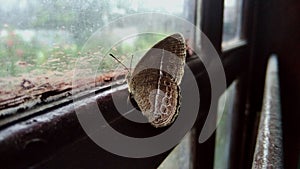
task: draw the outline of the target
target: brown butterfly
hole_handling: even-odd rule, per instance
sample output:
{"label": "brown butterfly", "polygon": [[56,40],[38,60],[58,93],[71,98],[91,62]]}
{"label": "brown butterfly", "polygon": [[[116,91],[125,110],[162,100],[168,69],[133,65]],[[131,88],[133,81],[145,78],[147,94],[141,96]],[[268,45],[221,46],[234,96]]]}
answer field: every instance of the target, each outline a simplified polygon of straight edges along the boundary
{"label": "brown butterfly", "polygon": [[[177,33],[167,37],[156,44],[145,54],[137,64],[131,74],[127,75],[128,90],[132,97],[135,101],[143,114],[154,127],[163,127],[172,124],[178,115],[180,104],[181,95],[179,86],[183,77],[186,53],[186,48],[185,41],[182,35]],[[117,60],[111,53],[110,55]]]}

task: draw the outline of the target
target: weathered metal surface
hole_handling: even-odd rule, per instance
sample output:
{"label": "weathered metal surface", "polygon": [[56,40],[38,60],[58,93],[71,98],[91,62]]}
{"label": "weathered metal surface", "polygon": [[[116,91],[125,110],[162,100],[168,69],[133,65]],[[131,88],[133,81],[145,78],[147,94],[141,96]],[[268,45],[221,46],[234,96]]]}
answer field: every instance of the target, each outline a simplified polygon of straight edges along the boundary
{"label": "weathered metal surface", "polygon": [[281,116],[281,111],[279,91],[279,86],[277,62],[277,58],[273,55],[269,60],[266,77],[265,90],[263,104],[257,138],[252,168],[254,169],[275,168],[283,168],[283,156],[282,139]]}

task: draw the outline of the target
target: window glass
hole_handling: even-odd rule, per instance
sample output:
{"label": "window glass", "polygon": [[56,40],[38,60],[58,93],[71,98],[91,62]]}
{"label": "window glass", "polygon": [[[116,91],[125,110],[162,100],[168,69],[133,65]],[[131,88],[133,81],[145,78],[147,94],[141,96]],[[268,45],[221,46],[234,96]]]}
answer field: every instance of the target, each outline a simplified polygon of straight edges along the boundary
{"label": "window glass", "polygon": [[[41,94],[48,91],[53,91],[59,93],[68,90],[72,87],[72,78],[75,64],[82,60],[89,61],[89,57],[99,51],[89,51],[81,49],[90,49],[86,42],[90,39],[91,36],[101,28],[113,21],[129,15],[145,12],[155,12],[168,14],[178,16],[193,22],[194,18],[193,9],[192,1],[184,0],[106,0],[102,1],[94,0],[57,0],[53,1],[49,0],[9,0],[11,1],[0,0],[1,4],[0,9],[0,94],[0,114],[4,112],[2,110],[22,104],[28,100],[39,99]],[[129,44],[124,43],[114,50],[116,55],[122,60],[120,53],[129,52],[135,48],[143,48],[150,47],[159,40],[163,38],[162,36],[144,36],[137,39],[132,38]],[[138,20],[132,20],[131,27],[125,27],[122,25],[118,25],[105,36],[97,38],[97,42],[102,41],[104,45],[112,39],[122,35],[126,31],[138,32],[140,25]],[[156,25],[155,20],[148,24],[152,26],[166,27],[167,31],[170,27],[184,34],[192,30],[184,31],[180,27],[171,21],[169,23],[165,22],[161,25]],[[110,81],[113,74],[108,71],[100,71],[103,75],[97,74],[99,80],[99,84]],[[116,62],[110,58],[99,67],[108,70],[116,65]],[[91,80],[93,84],[96,76],[86,77],[82,76],[85,82]],[[163,29],[161,33],[170,33]],[[36,102],[43,102],[40,99]],[[101,46],[97,49],[101,50]],[[92,59],[89,63],[93,63]],[[160,24],[163,22],[156,22]]]}
{"label": "window glass", "polygon": [[181,141],[172,151],[168,156],[161,164],[158,168],[159,169],[188,169],[195,168],[192,166],[194,166],[193,162],[195,159],[194,155],[195,145],[195,140],[196,140],[194,131],[191,131],[186,134],[186,135]]}
{"label": "window glass", "polygon": [[241,14],[242,8],[242,0],[224,0],[224,9],[223,28],[223,34],[222,47],[229,45],[238,41],[239,39],[240,41],[241,29],[241,20],[242,12]]}
{"label": "window glass", "polygon": [[236,87],[236,82],[233,82],[230,86],[222,95],[219,99],[218,106],[219,104],[218,111],[218,120],[216,121],[220,121],[217,127],[216,134],[215,148],[214,159],[214,169],[228,169],[228,163],[230,156],[229,157],[230,144],[232,125],[232,120],[233,104]]}

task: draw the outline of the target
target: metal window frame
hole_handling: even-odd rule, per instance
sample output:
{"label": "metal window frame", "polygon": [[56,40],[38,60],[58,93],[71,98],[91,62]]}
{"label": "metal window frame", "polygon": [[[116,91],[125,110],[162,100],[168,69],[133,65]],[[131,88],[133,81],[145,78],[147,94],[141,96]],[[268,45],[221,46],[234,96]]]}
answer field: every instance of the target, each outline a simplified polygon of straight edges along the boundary
{"label": "metal window frame", "polygon": [[[132,159],[118,156],[105,151],[92,142],[84,132],[81,127],[77,119],[71,103],[50,110],[46,110],[37,115],[23,119],[2,129],[0,136],[0,161],[1,165],[10,168],[25,168],[29,167],[36,168],[94,168],[106,166],[108,168],[155,168],[166,158],[170,151],[164,153],[153,157],[138,159]],[[240,85],[237,93],[241,99],[236,104],[238,108],[235,113],[244,113],[245,110],[246,98],[248,88],[247,83],[251,60],[253,53],[253,47],[252,42],[254,22],[254,0],[244,0],[243,11],[243,22],[242,24],[243,36],[246,41],[223,52],[221,46],[222,41],[223,7],[223,0],[202,0],[201,9],[201,18],[195,18],[201,20],[201,29],[211,41],[214,46],[221,56],[222,61],[226,72],[226,79],[229,86],[233,80],[238,80]],[[195,168],[213,168],[215,134],[203,144],[196,144],[196,153]],[[187,62],[201,86],[199,89],[202,97],[210,97],[208,79],[203,66],[199,60],[195,57],[190,57]],[[105,105],[107,112],[112,112],[114,108],[109,93],[103,94],[100,90],[96,97],[99,105]],[[204,101],[200,110],[201,115],[198,119],[194,127],[198,135],[206,119],[205,108],[210,104]],[[127,91],[124,87],[111,90],[123,99]],[[138,129],[134,132],[158,133],[154,128]],[[128,121],[121,118],[118,122],[113,124],[115,127],[126,126]],[[244,127],[242,122],[237,121],[245,117],[235,117],[235,128]],[[235,166],[234,160],[240,158],[237,152],[232,153],[231,166]],[[241,139],[241,134],[244,130],[233,136],[234,141]],[[112,114],[108,114],[111,121],[119,117]],[[85,98],[81,100],[89,104],[89,98]],[[125,128],[125,132],[132,132],[130,128]],[[232,149],[241,148],[233,144]],[[200,16],[196,12],[195,16]]]}

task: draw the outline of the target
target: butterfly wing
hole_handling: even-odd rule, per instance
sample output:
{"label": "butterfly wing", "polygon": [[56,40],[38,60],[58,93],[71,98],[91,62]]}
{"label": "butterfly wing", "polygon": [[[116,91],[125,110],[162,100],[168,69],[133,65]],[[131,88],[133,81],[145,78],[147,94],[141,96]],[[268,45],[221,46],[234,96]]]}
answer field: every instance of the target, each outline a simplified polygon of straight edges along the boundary
{"label": "butterfly wing", "polygon": [[181,34],[177,33],[167,37],[152,47],[137,64],[131,76],[128,80],[129,90],[142,112],[148,119],[151,124],[156,127],[162,127],[171,124],[175,119],[179,111],[180,99],[180,90],[179,85],[183,76],[186,53],[186,47],[184,39]]}

